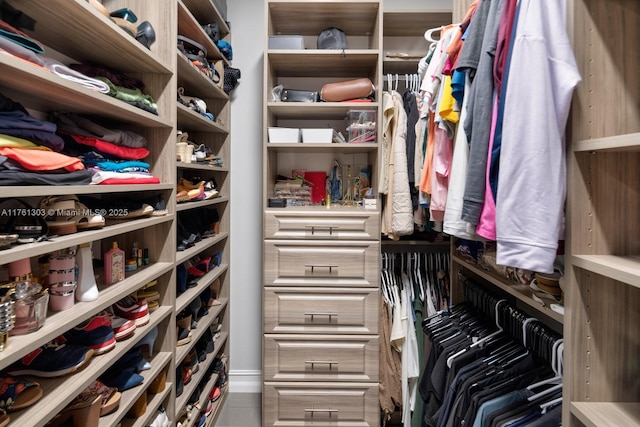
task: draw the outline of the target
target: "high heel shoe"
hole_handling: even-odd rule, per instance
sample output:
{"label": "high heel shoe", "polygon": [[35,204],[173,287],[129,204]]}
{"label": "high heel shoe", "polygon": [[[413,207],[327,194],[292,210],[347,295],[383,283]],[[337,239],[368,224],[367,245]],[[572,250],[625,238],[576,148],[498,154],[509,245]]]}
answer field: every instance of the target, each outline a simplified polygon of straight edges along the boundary
{"label": "high heel shoe", "polygon": [[158,336],[158,327],[156,326],[150,330],[145,336],[136,343],[136,347],[140,347],[145,346],[147,347],[147,353],[149,358],[153,358],[153,347],[156,340]]}
{"label": "high heel shoe", "polygon": [[74,427],[98,427],[102,402],[102,397],[100,394],[96,395],[83,395],[81,394],[72,401],[61,413],[63,419],[72,418]]}

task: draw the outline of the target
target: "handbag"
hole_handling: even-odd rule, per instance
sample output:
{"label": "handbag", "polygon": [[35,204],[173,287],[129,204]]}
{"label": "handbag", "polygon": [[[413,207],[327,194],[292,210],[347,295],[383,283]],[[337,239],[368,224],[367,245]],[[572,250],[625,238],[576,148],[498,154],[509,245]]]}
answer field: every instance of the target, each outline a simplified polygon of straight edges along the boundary
{"label": "handbag", "polygon": [[281,95],[281,101],[286,102],[318,102],[318,91],[310,91],[290,89],[283,89]]}
{"label": "handbag", "polygon": [[202,26],[202,27],[205,32],[213,42],[215,44],[219,41],[220,37],[218,24],[216,23],[211,23],[207,24]]}
{"label": "handbag", "polygon": [[320,100],[327,102],[340,102],[342,101],[356,99],[372,97],[376,88],[371,81],[367,77],[358,79],[334,83],[325,84],[322,88],[320,94]]}
{"label": "handbag", "polygon": [[230,67],[225,65],[224,68],[223,86],[223,90],[228,94],[234,89],[236,88],[239,82],[238,81],[241,77],[241,72],[239,68]]}

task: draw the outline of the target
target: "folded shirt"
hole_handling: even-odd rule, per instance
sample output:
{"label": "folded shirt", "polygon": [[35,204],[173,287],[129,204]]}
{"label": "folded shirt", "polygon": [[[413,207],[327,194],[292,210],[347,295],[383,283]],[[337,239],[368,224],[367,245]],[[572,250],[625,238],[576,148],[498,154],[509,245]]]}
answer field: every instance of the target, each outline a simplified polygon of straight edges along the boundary
{"label": "folded shirt", "polygon": [[126,102],[139,102],[143,104],[157,112],[157,105],[154,99],[150,96],[144,93],[138,88],[133,89],[113,84],[107,77],[95,77],[108,85],[110,89],[108,95]]}
{"label": "folded shirt", "polygon": [[80,159],[64,155],[64,154],[51,151],[47,151],[36,149],[22,148],[0,147],[0,154],[19,163],[23,167],[28,170],[35,171],[52,171],[62,169],[69,171],[73,171],[85,169]]}
{"label": "folded shirt", "polygon": [[53,73],[64,79],[72,81],[92,90],[107,94],[110,90],[108,86],[103,82],[85,75],[78,71],[74,70],[63,64],[53,59],[54,58],[42,57],[44,67],[45,67]]}
{"label": "folded shirt", "polygon": [[108,142],[121,146],[132,148],[148,147],[148,141],[141,135],[129,130],[112,129],[106,128],[96,123],[91,120],[73,113],[52,112],[50,116],[51,121],[56,124],[59,130],[70,134],[96,138]]}
{"label": "folded shirt", "polygon": [[91,169],[93,175],[91,184],[135,184],[158,183],[160,182],[158,178],[148,173],[140,173],[136,172],[132,173],[123,173],[107,171],[103,171],[95,169]]}
{"label": "folded shirt", "polygon": [[10,25],[4,21],[0,20],[0,36],[11,41],[36,53],[41,54],[45,52],[44,48],[34,39],[30,37],[26,34]]}
{"label": "folded shirt", "polygon": [[94,148],[98,151],[121,159],[132,160],[139,160],[149,156],[149,150],[143,147],[137,148],[132,148],[115,145],[115,144],[92,137],[70,134],[65,133],[67,132],[58,131],[63,134],[66,134],[79,144]]}
{"label": "folded shirt", "polygon": [[91,184],[92,174],[90,170],[85,169],[76,171],[63,173],[55,172],[36,172],[17,170],[0,170],[0,186],[19,186],[42,185],[54,185],[58,186],[65,185],[87,185]]}

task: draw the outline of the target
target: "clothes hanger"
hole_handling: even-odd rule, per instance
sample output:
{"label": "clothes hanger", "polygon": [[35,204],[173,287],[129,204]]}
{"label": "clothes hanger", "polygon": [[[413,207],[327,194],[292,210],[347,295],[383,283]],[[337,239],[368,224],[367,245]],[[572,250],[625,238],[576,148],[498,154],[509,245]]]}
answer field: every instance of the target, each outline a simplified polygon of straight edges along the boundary
{"label": "clothes hanger", "polygon": [[424,36],[425,40],[432,43],[436,43],[439,41],[433,38],[433,34],[436,32],[440,32],[441,31],[443,27],[441,25],[440,27],[432,28],[425,31]]}

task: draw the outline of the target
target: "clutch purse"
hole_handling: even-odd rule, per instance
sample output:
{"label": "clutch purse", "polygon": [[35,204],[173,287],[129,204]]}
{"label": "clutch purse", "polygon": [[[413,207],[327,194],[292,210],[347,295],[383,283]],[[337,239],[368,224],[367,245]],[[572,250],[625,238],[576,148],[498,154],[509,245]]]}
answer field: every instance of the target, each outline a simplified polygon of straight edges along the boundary
{"label": "clutch purse", "polygon": [[367,77],[358,79],[334,83],[329,83],[324,85],[321,90],[320,97],[322,101],[329,102],[339,102],[347,100],[357,99],[370,97],[373,95],[375,88],[372,82]]}
{"label": "clutch purse", "polygon": [[283,89],[280,97],[281,101],[286,102],[318,102],[318,91],[309,91],[289,89]]}

